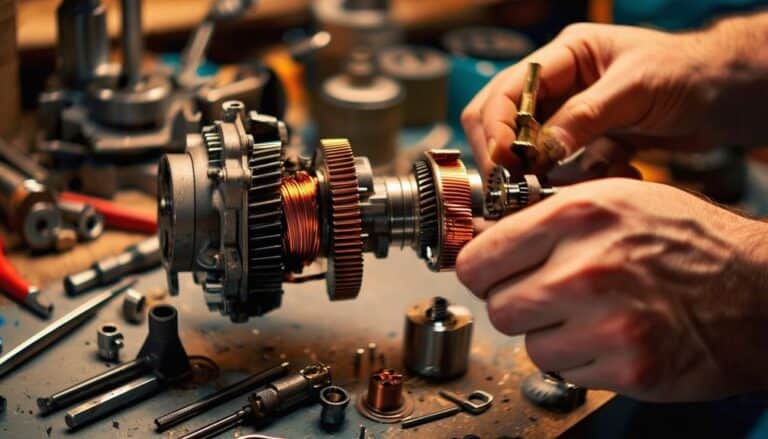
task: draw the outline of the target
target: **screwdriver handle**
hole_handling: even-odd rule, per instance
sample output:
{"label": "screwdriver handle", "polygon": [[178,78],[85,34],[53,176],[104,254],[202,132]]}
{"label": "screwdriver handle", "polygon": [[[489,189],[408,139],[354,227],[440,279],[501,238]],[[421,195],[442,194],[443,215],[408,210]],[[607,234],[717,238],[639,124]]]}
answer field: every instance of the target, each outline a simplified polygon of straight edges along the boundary
{"label": "screwdriver handle", "polygon": [[27,283],[10,263],[4,251],[4,244],[2,238],[0,238],[0,290],[13,299],[23,303],[32,289],[29,283]]}
{"label": "screwdriver handle", "polygon": [[104,218],[106,226],[117,229],[149,234],[155,234],[157,231],[157,219],[153,216],[135,212],[112,201],[71,192],[61,192],[58,198],[63,201],[72,201],[86,203],[92,205],[96,211],[100,213]]}

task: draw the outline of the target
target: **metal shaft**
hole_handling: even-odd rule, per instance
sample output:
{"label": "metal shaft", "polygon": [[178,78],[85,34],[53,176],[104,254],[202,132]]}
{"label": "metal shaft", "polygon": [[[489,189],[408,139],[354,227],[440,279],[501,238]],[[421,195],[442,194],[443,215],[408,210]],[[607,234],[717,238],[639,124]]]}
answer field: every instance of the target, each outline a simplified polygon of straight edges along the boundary
{"label": "metal shaft", "polygon": [[522,92],[520,107],[518,112],[533,115],[535,115],[536,105],[537,98],[540,86],[540,75],[541,65],[537,63],[530,63],[524,86],[523,93]]}
{"label": "metal shaft", "polygon": [[452,407],[425,415],[406,419],[401,424],[401,428],[406,429],[416,427],[428,423],[453,416],[461,412],[463,410],[458,407]]}
{"label": "metal shaft", "polygon": [[141,17],[141,0],[121,0],[122,26],[122,40],[123,60],[122,69],[123,79],[127,87],[132,87],[140,81],[141,77],[141,67],[143,55],[143,35]]}
{"label": "metal shaft", "polygon": [[120,409],[134,402],[137,402],[158,392],[162,387],[162,381],[155,375],[148,377],[144,377],[113,390],[93,400],[87,402],[66,413],[65,420],[70,429],[76,429],[94,421],[110,413]]}
{"label": "metal shaft", "polygon": [[150,364],[146,358],[140,358],[135,360],[118,365],[101,374],[76,384],[70,387],[45,398],[39,398],[37,402],[42,414],[48,414],[52,412],[68,406],[74,403],[94,396],[108,389],[140,376],[148,371]]}
{"label": "metal shaft", "polygon": [[179,439],[205,439],[214,437],[223,432],[244,423],[252,414],[252,410],[250,406],[244,406],[243,408],[228,416],[213,422],[199,429],[180,437]]}
{"label": "metal shaft", "polygon": [[100,307],[135,284],[137,280],[133,279],[122,283],[112,290],[102,293],[85,303],[51,324],[0,358],[0,378],[33,356],[72,331],[94,315]]}
{"label": "metal shaft", "polygon": [[164,431],[227,401],[283,376],[287,375],[291,363],[285,362],[277,366],[272,367],[250,376],[201,399],[159,417],[154,420],[158,432]]}

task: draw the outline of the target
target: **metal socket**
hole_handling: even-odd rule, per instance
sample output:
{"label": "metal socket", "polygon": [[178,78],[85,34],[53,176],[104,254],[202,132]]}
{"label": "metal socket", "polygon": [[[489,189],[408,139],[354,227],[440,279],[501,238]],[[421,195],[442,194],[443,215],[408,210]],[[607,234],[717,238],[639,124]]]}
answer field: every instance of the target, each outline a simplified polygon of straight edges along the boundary
{"label": "metal socket", "polygon": [[106,361],[114,362],[119,359],[119,352],[124,346],[123,338],[124,338],[117,325],[113,323],[108,323],[101,326],[97,334],[97,342],[99,357]]}
{"label": "metal socket", "polygon": [[146,296],[142,293],[134,289],[130,289],[125,292],[125,294],[122,306],[122,313],[125,320],[131,323],[139,323],[143,320],[144,312],[146,305]]}
{"label": "metal socket", "polygon": [[321,417],[321,426],[328,432],[334,432],[339,430],[345,422],[346,410],[350,401],[350,397],[347,391],[341,387],[337,386],[327,386],[320,393],[320,400],[322,408]]}

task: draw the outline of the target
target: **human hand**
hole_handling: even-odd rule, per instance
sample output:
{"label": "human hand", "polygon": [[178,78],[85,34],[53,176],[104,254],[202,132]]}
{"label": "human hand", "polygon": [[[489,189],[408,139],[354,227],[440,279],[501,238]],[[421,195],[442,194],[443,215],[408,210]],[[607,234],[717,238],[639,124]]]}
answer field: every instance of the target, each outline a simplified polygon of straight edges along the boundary
{"label": "human hand", "polygon": [[625,179],[604,179],[562,188],[558,194],[498,222],[467,244],[459,255],[456,268],[460,280],[479,297],[486,300],[489,319],[498,330],[509,335],[524,334],[529,357],[542,370],[560,372],[566,380],[585,387],[607,389],[641,399],[660,401],[704,400],[767,387],[765,347],[768,343],[768,225],[737,215],[670,186]]}
{"label": "human hand", "polygon": [[[768,52],[767,47],[768,14],[758,14],[753,17],[741,17],[725,20],[710,29],[696,33],[674,34],[632,27],[594,24],[577,24],[568,27],[554,40],[522,61],[499,74],[473,99],[462,114],[462,123],[481,170],[487,174],[494,161],[514,171],[522,165],[509,148],[515,138],[515,120],[528,62],[537,62],[542,65],[539,98],[539,117],[545,121],[537,144],[550,167],[565,157],[603,137],[608,137],[629,149],[651,147],[697,150],[724,144],[754,145],[768,141],[768,128],[759,115],[768,89]],[[602,164],[607,175],[622,175],[609,167]]]}

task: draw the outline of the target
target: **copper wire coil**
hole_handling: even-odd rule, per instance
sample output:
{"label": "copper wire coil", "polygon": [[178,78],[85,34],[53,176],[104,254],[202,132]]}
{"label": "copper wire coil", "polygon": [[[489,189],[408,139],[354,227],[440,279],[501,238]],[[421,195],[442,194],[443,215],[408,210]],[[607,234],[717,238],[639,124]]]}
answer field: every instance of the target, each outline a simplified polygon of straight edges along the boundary
{"label": "copper wire coil", "polygon": [[317,196],[318,188],[316,179],[305,172],[301,171],[292,176],[284,179],[281,187],[285,224],[285,233],[283,239],[284,247],[289,258],[297,260],[304,265],[309,265],[318,257],[320,250],[320,244],[318,208]]}

